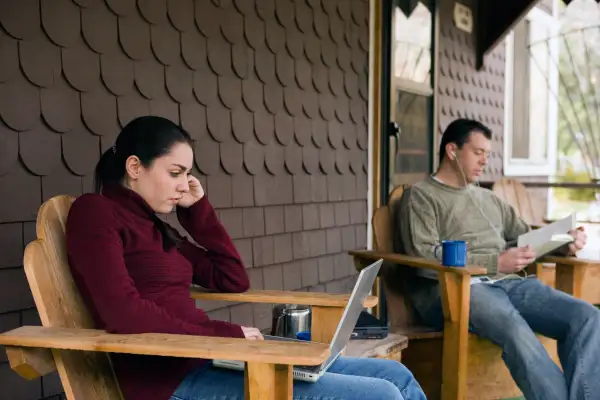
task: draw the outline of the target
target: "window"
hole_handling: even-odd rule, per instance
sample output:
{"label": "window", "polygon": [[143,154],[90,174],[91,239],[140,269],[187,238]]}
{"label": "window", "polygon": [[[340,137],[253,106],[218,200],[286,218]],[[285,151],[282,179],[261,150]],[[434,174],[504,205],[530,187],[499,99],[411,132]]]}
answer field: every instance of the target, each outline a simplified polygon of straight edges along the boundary
{"label": "window", "polygon": [[421,0],[417,2],[398,1],[394,11],[393,22],[391,94],[391,120],[397,124],[399,130],[398,141],[392,138],[390,144],[390,190],[400,184],[411,184],[424,178],[430,171],[433,91],[432,66],[432,43],[434,35],[434,15],[435,3],[431,0]]}
{"label": "window", "polygon": [[558,99],[559,79],[558,66],[560,25],[556,16],[535,7],[508,35],[506,41],[504,158],[504,174],[508,176],[550,176],[555,174],[558,121]]}

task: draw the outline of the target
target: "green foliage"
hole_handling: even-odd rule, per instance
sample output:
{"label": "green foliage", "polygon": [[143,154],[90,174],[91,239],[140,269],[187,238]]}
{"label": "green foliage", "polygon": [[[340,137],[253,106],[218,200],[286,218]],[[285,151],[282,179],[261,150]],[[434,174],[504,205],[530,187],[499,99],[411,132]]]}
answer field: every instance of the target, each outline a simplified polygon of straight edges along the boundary
{"label": "green foliage", "polygon": [[[592,202],[596,200],[596,189],[579,189],[557,188],[553,191],[556,198],[560,200],[566,200],[582,202]],[[590,178],[586,172],[580,172],[576,171],[569,165],[559,169],[564,172],[556,179],[560,182],[577,182],[588,183],[590,182]]]}
{"label": "green foliage", "polygon": [[572,157],[583,157],[586,167],[592,171],[596,170],[595,165],[600,154],[600,89],[596,83],[600,78],[600,52],[597,44],[600,37],[600,32],[596,21],[585,21],[589,13],[582,12],[577,15],[565,15],[562,19],[562,33],[558,38],[560,43],[558,103],[559,110],[558,119],[558,153]]}

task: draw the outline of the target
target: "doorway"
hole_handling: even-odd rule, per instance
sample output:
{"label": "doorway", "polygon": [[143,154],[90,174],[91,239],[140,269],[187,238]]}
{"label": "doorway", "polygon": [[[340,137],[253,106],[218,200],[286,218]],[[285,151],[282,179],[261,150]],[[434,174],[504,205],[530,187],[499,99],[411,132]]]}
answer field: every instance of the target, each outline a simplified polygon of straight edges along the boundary
{"label": "doorway", "polygon": [[386,142],[388,157],[382,157],[382,162],[387,162],[380,167],[388,171],[388,182],[382,182],[387,194],[397,186],[416,183],[432,172],[432,158],[434,118],[434,72],[435,0],[409,1],[397,0],[392,3],[391,24],[389,87],[389,120],[387,138],[381,138]]}

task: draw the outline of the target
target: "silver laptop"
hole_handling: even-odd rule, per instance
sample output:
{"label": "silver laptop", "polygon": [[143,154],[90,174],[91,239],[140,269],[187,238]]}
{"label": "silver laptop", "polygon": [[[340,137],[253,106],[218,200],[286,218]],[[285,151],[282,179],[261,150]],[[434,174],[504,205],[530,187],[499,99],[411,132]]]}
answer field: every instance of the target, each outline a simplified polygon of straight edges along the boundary
{"label": "silver laptop", "polygon": [[[378,260],[361,271],[330,345],[330,356],[326,361],[319,365],[315,366],[294,366],[293,371],[294,379],[310,382],[316,382],[327,370],[339,356],[345,348],[357,322],[361,312],[364,308],[363,304],[370,291],[384,260]],[[218,367],[243,371],[245,367],[244,361],[228,360],[213,360],[213,366]],[[306,342],[295,339],[266,335],[264,340],[285,341],[293,341]]]}

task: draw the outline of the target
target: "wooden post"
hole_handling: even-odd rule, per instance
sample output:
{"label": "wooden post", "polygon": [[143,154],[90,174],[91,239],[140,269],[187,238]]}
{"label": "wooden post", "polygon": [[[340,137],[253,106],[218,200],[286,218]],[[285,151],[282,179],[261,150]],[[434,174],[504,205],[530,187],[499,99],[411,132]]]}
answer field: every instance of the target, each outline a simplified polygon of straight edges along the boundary
{"label": "wooden post", "polygon": [[442,400],[462,400],[466,398],[467,367],[469,309],[470,291],[470,276],[440,271],[438,275],[441,286],[444,317],[444,322],[442,376]]}
{"label": "wooden post", "polygon": [[289,365],[279,365],[256,362],[247,362],[245,372],[245,394],[244,399],[249,400],[291,400],[293,392],[293,378],[292,374],[293,366]]}
{"label": "wooden post", "polygon": [[316,342],[329,344],[332,340],[339,322],[340,321],[344,311],[344,307],[332,307],[312,306],[312,324],[311,341]]}
{"label": "wooden post", "polygon": [[556,289],[560,290],[577,298],[582,298],[583,292],[583,283],[587,266],[587,264],[578,264],[556,263],[556,277],[555,281]]}

